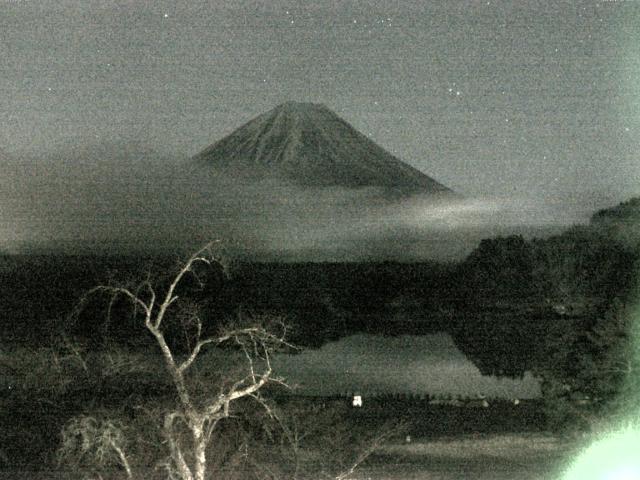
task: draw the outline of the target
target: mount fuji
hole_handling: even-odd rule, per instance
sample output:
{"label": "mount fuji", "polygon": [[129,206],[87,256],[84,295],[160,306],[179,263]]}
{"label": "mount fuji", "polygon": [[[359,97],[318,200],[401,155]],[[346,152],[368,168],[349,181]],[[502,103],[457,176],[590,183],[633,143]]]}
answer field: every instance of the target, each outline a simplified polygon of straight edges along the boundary
{"label": "mount fuji", "polygon": [[452,195],[453,191],[420,171],[403,162],[369,139],[324,105],[311,103],[286,102],[253,119],[193,157],[198,170],[203,166],[219,172],[256,179],[273,178],[304,187],[342,187],[349,188],[372,187],[408,194],[437,194]]}

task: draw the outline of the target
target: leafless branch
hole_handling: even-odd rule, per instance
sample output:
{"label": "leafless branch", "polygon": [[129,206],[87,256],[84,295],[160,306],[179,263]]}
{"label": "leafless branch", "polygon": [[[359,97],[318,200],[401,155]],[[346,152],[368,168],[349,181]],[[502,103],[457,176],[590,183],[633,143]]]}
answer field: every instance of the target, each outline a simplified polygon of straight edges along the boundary
{"label": "leafless branch", "polygon": [[[183,361],[177,361],[165,337],[163,323],[168,311],[179,299],[177,292],[179,286],[187,275],[191,275],[200,285],[203,281],[194,270],[197,264],[211,265],[216,264],[226,270],[225,264],[212,254],[213,242],[206,245],[192,255],[179,269],[161,294],[148,277],[133,289],[115,286],[98,286],[88,292],[86,297],[99,293],[110,294],[109,315],[117,298],[124,297],[134,305],[134,315],[140,310],[144,315],[144,325],[155,339],[163,356],[166,369],[170,376],[178,396],[178,405],[176,410],[166,413],[163,424],[170,460],[163,464],[170,478],[185,480],[204,480],[206,467],[206,447],[218,422],[231,416],[231,404],[238,399],[249,397],[259,402],[270,416],[274,414],[257,392],[269,382],[284,384],[284,379],[272,377],[271,354],[279,348],[296,348],[285,340],[287,329],[282,320],[260,317],[253,319],[252,324],[245,324],[248,319],[240,318],[237,325],[229,326],[216,337],[202,338],[202,322],[196,311],[187,311],[186,321],[195,329],[193,346]],[[242,351],[246,364],[247,373],[229,386],[222,387],[217,397],[203,402],[194,402],[185,375],[206,346],[223,346],[223,344],[235,345]],[[189,439],[189,449],[181,443],[186,432]],[[181,302],[183,307],[189,302]]]}

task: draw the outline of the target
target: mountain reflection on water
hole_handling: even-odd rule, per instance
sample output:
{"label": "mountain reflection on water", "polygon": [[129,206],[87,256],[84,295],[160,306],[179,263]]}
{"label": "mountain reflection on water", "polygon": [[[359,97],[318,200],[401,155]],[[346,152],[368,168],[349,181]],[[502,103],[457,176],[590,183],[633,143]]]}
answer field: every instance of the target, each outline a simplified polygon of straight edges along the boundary
{"label": "mountain reflection on water", "polygon": [[478,396],[509,398],[535,398],[540,396],[540,384],[528,371],[522,379],[499,378],[482,375],[476,366],[459,351],[449,334],[439,333],[430,335],[387,337],[364,334],[353,335],[325,345],[317,350],[306,350],[296,355],[279,355],[274,361],[274,366],[279,375],[284,376],[289,384],[297,386],[298,393],[315,395],[336,394],[359,392],[367,394],[403,393],[420,395],[473,397]]}

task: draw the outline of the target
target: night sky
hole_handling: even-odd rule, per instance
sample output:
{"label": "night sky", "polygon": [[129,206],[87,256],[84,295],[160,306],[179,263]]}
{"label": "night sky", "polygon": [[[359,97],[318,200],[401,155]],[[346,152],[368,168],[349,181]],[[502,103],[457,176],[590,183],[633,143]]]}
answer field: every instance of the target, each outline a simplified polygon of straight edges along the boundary
{"label": "night sky", "polygon": [[[21,224],[14,210],[47,202],[69,189],[67,176],[98,176],[123,166],[95,156],[112,145],[132,145],[152,151],[165,160],[191,156],[255,116],[287,100],[321,102],[396,156],[464,195],[520,199],[523,204],[552,200],[564,210],[581,211],[610,204],[640,193],[640,1],[498,1],[394,2],[371,0],[354,2],[160,1],[1,0],[0,5],[0,110],[4,118],[0,126],[0,189],[3,241],[26,237],[24,217],[43,215],[44,206],[28,207]],[[46,176],[53,171],[55,183]]]}
{"label": "night sky", "polygon": [[[169,219],[172,199],[164,185],[187,159],[249,120],[287,100],[322,103],[393,154],[471,200],[451,208],[428,209],[419,199],[399,210],[378,211],[361,221],[418,233],[423,223],[447,230],[492,222],[497,215],[503,222],[544,224],[586,221],[589,212],[640,194],[640,1],[419,1],[391,2],[387,0],[291,2],[287,1],[0,0],[0,251],[30,242],[61,244],[89,238],[99,242],[105,234],[127,237],[138,245],[176,228]],[[379,350],[361,349],[358,337],[300,357],[299,368],[307,361],[305,375],[289,364],[290,374],[304,383],[309,372],[338,390],[365,387],[376,390],[413,388],[412,377],[426,378],[421,388],[442,393],[451,392],[440,383],[465,377],[464,388],[470,393],[534,392],[536,384],[487,384],[444,336],[421,339],[380,340]],[[349,217],[330,219],[331,229],[296,220],[295,228],[262,233],[275,243],[361,243],[358,223]],[[366,384],[376,363],[395,366],[379,385]],[[389,351],[422,352],[416,364],[389,360]],[[181,218],[207,195],[197,192],[173,213]],[[307,218],[330,217],[335,199],[326,197],[326,206]],[[426,370],[446,372],[448,379],[425,377]],[[336,374],[336,357],[345,370]],[[438,351],[449,360],[440,366]],[[435,352],[425,361],[424,350]]]}

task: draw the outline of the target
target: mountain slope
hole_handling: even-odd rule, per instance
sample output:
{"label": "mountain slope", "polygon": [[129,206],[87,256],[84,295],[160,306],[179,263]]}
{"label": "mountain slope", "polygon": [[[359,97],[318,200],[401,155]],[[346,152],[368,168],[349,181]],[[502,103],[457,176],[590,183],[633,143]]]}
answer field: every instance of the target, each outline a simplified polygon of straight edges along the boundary
{"label": "mountain slope", "polygon": [[275,177],[303,186],[377,187],[415,193],[453,193],[451,190],[414,168],[406,164],[370,140],[326,107],[320,104],[287,102],[255,118],[193,157],[198,164],[257,177]]}

